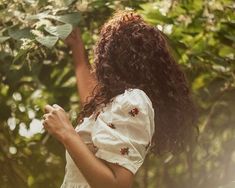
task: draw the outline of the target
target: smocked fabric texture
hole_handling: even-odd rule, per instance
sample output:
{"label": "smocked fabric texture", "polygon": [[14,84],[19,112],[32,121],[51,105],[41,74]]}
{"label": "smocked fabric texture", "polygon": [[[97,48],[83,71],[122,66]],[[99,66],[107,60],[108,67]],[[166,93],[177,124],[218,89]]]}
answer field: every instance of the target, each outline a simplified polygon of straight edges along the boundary
{"label": "smocked fabric texture", "polygon": [[[94,113],[89,117],[85,117],[82,123],[78,124],[75,129],[81,137],[83,141],[94,154],[97,157],[106,161],[120,165],[135,174],[142,165],[151,145],[151,140],[155,130],[154,121],[154,110],[151,101],[144,91],[136,88],[137,89],[126,89],[124,93],[113,98],[112,102],[102,108],[98,111]],[[90,187],[85,178],[79,170],[67,151],[66,152],[66,159],[65,176],[62,184],[60,188],[90,188]]]}

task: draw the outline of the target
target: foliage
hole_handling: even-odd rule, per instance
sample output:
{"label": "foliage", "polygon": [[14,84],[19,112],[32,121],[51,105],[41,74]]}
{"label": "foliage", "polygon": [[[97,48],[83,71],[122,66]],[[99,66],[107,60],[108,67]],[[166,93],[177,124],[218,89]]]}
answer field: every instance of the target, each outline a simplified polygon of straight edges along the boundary
{"label": "foliage", "polygon": [[235,17],[234,13],[235,5],[232,0],[217,0],[205,1],[201,0],[163,1],[148,1],[144,0],[128,1],[110,1],[92,0],[88,1],[62,0],[55,1],[33,0],[8,0],[1,0],[0,5],[0,105],[0,180],[2,188],[45,187],[59,187],[62,182],[64,171],[64,148],[54,139],[41,130],[31,136],[30,131],[34,126],[39,126],[45,103],[57,103],[65,108],[71,114],[71,119],[74,124],[79,108],[79,97],[76,90],[76,81],[69,51],[62,41],[71,31],[74,26],[79,25],[82,31],[90,62],[93,63],[92,46],[97,39],[99,28],[115,9],[131,8],[137,10],[144,18],[148,22],[163,30],[169,36],[169,42],[172,46],[172,51],[186,73],[196,102],[200,113],[199,127],[200,133],[198,144],[184,153],[174,156],[168,154],[157,158],[152,155],[148,156],[143,166],[138,173],[133,187],[138,188],[156,187],[163,188],[221,188],[234,187],[235,173],[235,139],[234,132],[235,118],[234,114],[235,110],[235,65]]}

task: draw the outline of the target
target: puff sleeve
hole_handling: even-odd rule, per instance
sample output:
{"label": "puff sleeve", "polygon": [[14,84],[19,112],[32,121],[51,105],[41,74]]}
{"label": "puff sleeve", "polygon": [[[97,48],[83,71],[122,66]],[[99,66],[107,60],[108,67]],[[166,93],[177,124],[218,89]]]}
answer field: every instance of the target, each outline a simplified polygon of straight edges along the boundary
{"label": "puff sleeve", "polygon": [[93,143],[97,149],[95,156],[109,162],[117,164],[124,167],[129,170],[134,174],[136,173],[139,168],[142,164],[151,144],[151,139],[153,135],[154,131],[154,110],[151,102],[145,92],[139,89],[132,89],[130,90],[125,90],[125,92],[115,97],[111,104],[104,111],[99,113],[99,114],[96,118],[94,126],[93,126],[91,135]]}

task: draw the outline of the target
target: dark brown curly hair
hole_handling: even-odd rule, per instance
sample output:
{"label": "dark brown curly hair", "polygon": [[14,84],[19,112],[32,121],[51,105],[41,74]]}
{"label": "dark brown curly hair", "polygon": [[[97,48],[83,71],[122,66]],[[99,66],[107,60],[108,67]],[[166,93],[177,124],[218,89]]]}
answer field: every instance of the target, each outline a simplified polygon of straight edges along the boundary
{"label": "dark brown curly hair", "polygon": [[95,45],[93,71],[98,82],[98,84],[94,89],[91,96],[91,100],[85,103],[79,114],[79,120],[83,119],[85,116],[89,116],[97,110],[100,104],[108,104],[112,98],[124,92],[128,88],[138,88],[144,91],[152,101],[155,113],[155,133],[153,137],[151,151],[157,154],[161,154],[166,152],[177,153],[184,150],[193,140],[197,128],[196,123],[197,115],[195,106],[191,97],[186,77],[170,53],[169,47],[166,36],[157,28],[148,24],[136,13],[132,11],[116,11],[113,15],[101,28],[99,39]]}

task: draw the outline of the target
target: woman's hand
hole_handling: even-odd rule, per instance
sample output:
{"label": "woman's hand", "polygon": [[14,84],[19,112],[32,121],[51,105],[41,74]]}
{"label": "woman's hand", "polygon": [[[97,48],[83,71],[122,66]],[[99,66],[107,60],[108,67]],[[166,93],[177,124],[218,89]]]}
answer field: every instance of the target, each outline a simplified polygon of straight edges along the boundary
{"label": "woman's hand", "polygon": [[43,125],[46,130],[51,134],[57,138],[62,143],[65,136],[65,134],[67,134],[71,132],[75,132],[75,130],[72,125],[69,119],[68,115],[64,110],[63,108],[56,104],[52,105],[54,106],[47,105],[45,106],[45,110],[46,114],[43,115]]}
{"label": "woman's hand", "polygon": [[87,101],[87,97],[89,97],[92,93],[97,84],[97,81],[94,75],[91,70],[91,66],[88,60],[87,54],[84,46],[82,40],[81,34],[79,29],[77,26],[72,32],[65,40],[65,43],[71,48],[73,59],[77,84],[78,93],[80,98],[80,105],[83,106]]}
{"label": "woman's hand", "polygon": [[76,27],[65,40],[65,44],[67,44],[72,50],[78,48],[80,48],[82,45],[83,47],[83,45],[80,29],[77,27]]}
{"label": "woman's hand", "polygon": [[85,50],[81,35],[80,29],[77,27],[76,27],[65,40],[65,44],[67,44],[70,49],[71,49],[74,62],[75,67],[77,68],[85,65],[86,66],[88,65],[88,61]]}

